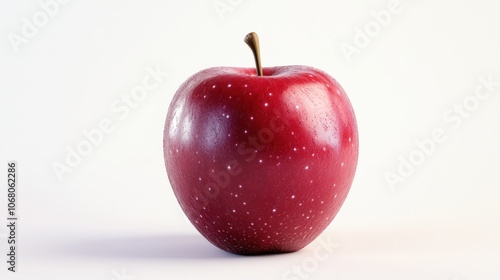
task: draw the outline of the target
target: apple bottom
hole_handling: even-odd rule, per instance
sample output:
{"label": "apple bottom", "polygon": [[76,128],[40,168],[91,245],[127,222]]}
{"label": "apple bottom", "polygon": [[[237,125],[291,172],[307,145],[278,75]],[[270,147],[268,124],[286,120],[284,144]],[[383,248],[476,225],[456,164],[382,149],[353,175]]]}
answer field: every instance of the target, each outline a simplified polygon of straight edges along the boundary
{"label": "apple bottom", "polygon": [[[199,232],[216,247],[228,252],[240,255],[252,255],[286,253],[298,251],[306,246],[322,233],[326,227],[330,224],[338,212],[347,193],[333,195],[338,199],[337,203],[327,209],[319,210],[320,216],[314,214],[314,211],[307,210],[302,212],[297,211],[289,214],[283,213],[276,213],[268,218],[268,220],[263,220],[251,214],[228,211],[224,211],[217,205],[211,205],[205,206],[208,211],[213,211],[221,213],[206,223],[202,222],[199,216],[189,213],[187,209],[183,209],[190,214],[187,215]],[[311,209],[311,203],[302,203],[301,207]],[[318,203],[327,203],[324,201],[318,201]],[[278,203],[279,204],[285,205],[288,203]]]}
{"label": "apple bottom", "polygon": [[[291,165],[268,159],[267,166],[254,165],[258,160],[247,162],[244,157],[229,161],[231,168],[227,170],[215,169],[209,172],[210,182],[199,186],[193,194],[178,191],[181,207],[198,231],[213,244],[222,250],[241,255],[250,255],[294,252],[301,249],[314,240],[330,223],[338,212],[347,195],[354,173],[355,163],[347,161],[324,161],[335,156],[333,151],[321,151],[315,155],[317,162],[294,159],[295,170],[299,170],[298,166],[308,166],[308,169],[302,168],[302,172],[290,170]],[[334,165],[345,165],[338,171],[333,170]],[[309,173],[309,171],[318,169],[326,170]]]}
{"label": "apple bottom", "polygon": [[[310,232],[306,229],[307,233],[298,233],[296,234],[284,232],[278,230],[272,234],[259,234],[251,231],[245,232],[222,230],[218,233],[225,235],[222,237],[218,237],[211,234],[199,227],[194,223],[198,231],[212,244],[220,249],[233,254],[242,255],[263,255],[289,253],[299,251],[316,239],[332,221],[338,211],[338,209],[320,224],[317,224],[314,231]],[[233,223],[234,228],[239,227],[238,223]],[[266,223],[261,224],[265,227]]]}

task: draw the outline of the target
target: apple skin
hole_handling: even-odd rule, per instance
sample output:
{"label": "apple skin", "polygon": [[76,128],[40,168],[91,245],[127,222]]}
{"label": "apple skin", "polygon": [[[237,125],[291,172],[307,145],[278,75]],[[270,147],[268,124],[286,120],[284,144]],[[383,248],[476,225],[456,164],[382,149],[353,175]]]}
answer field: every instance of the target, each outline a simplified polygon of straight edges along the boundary
{"label": "apple skin", "polygon": [[343,204],[353,181],[358,157],[358,130],[354,112],[345,92],[333,78],[317,69],[305,65],[263,68],[264,76],[256,76],[255,69],[219,67],[202,70],[184,82],[174,96],[168,111],[164,133],[164,157],[169,180],[181,208],[198,231],[213,244],[223,250],[237,254],[247,255],[291,252],[299,250],[311,242],[328,226]]}

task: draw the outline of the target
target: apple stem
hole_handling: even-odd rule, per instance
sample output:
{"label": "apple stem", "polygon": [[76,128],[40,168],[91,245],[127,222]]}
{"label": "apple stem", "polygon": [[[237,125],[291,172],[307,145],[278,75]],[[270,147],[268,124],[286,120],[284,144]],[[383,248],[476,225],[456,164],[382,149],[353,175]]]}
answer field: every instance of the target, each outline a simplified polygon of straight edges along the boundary
{"label": "apple stem", "polygon": [[255,32],[251,32],[245,36],[244,42],[249,46],[253,53],[256,65],[257,73],[258,76],[263,76],[263,72],[261,64],[260,53],[259,39],[257,34]]}

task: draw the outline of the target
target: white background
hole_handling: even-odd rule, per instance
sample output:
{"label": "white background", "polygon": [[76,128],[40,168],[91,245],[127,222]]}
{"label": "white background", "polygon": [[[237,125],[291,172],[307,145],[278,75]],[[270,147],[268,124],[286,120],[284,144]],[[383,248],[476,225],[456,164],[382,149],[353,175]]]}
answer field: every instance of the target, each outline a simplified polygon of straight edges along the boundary
{"label": "white background", "polygon": [[[397,11],[383,27],[373,17],[390,4],[389,0],[341,1],[97,1],[73,1],[63,5],[43,24],[43,10],[38,1],[2,1],[0,6],[0,165],[5,179],[8,160],[16,160],[18,164],[19,227],[18,273],[7,272],[6,257],[6,179],[0,192],[1,279],[41,280],[46,279],[138,280],[159,279],[427,279],[454,280],[500,279],[500,86],[498,82],[487,97],[479,100],[473,96],[482,78],[500,81],[500,5],[498,1],[459,1],[401,0]],[[319,239],[301,251],[292,254],[258,257],[239,257],[221,251],[204,240],[186,219],[175,199],[164,169],[162,146],[164,121],[169,103],[178,86],[191,75],[204,68],[215,66],[253,67],[253,58],[242,37],[250,31],[259,32],[264,66],[303,64],[323,69],[341,82],[357,113],[360,136],[360,153],[358,169],[350,194],[335,220]],[[54,161],[64,165],[68,147],[74,149],[86,138],[81,131],[97,129],[101,120],[109,120],[114,128],[60,181],[53,169]],[[126,117],[113,111],[112,105],[128,95],[148,75],[147,68],[157,68],[168,73]],[[431,137],[435,129],[442,130],[444,139],[392,188],[384,177],[390,172],[396,175],[402,159],[420,153],[416,141]],[[31,39],[23,35],[24,17],[32,23],[35,14],[42,23]],[[450,111],[463,102],[467,102],[466,118]],[[371,30],[369,40],[360,43],[357,28]],[[341,49],[347,45],[357,48],[355,54],[347,55]],[[335,242],[334,251],[327,251],[321,244]],[[21,43],[12,43],[14,36],[25,38]],[[221,12],[213,4],[231,8]],[[305,274],[292,274],[295,266]],[[314,252],[323,250],[320,260]]]}

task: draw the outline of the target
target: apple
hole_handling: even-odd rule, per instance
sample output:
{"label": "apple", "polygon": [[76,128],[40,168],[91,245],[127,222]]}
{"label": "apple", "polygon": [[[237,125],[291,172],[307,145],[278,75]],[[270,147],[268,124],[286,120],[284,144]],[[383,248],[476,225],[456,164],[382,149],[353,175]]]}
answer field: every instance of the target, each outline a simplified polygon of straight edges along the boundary
{"label": "apple", "polygon": [[350,189],[355,173],[358,156],[358,130],[354,112],[346,94],[337,81],[322,71],[306,66],[261,67],[257,34],[251,32],[245,39],[254,53],[257,69],[251,68],[218,67],[202,70],[186,80],[175,94],[168,110],[164,132],[164,156],[167,174],[175,195],[182,209],[197,230],[213,244],[223,250],[237,254],[247,255],[291,252],[299,250],[314,240],[330,223],[341,207]]}

